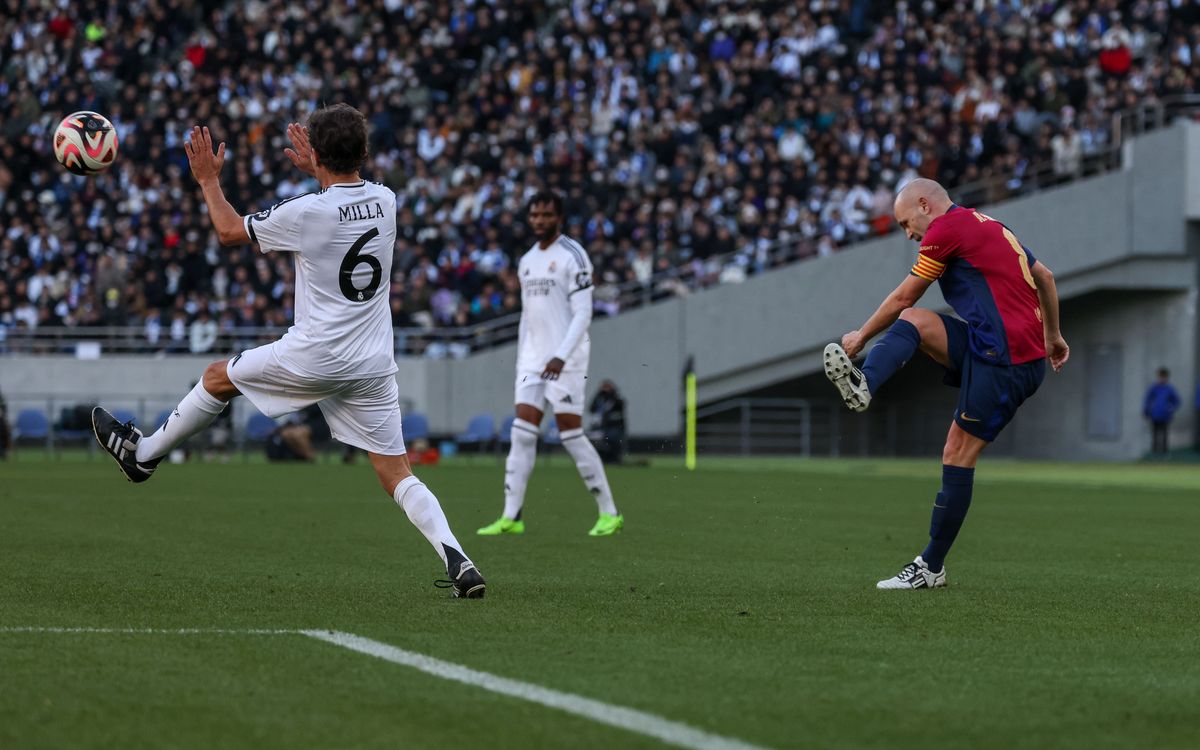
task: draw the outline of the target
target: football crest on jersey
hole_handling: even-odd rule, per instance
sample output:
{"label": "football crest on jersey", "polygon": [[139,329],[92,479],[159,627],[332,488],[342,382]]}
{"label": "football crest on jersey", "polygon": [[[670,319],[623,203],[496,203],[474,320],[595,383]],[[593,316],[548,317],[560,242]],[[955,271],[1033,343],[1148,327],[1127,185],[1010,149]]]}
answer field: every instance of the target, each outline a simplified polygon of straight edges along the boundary
{"label": "football crest on jersey", "polygon": [[552,260],[549,265],[548,270],[551,273],[555,272],[556,268],[556,262]]}

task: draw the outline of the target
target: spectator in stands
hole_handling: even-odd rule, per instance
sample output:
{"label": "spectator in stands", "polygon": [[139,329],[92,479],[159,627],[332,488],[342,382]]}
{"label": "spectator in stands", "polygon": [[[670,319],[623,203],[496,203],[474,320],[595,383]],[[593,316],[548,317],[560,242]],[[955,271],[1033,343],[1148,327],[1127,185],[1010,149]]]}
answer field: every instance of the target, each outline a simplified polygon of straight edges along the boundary
{"label": "spectator in stands", "polygon": [[194,355],[212,351],[217,339],[218,329],[217,323],[213,320],[210,311],[205,307],[201,307],[197,312],[197,319],[192,322],[189,330],[190,350]]}
{"label": "spectator in stands", "polygon": [[0,393],[0,460],[5,460],[12,443],[11,429],[7,415],[7,408],[5,400],[2,393]]}
{"label": "spectator in stands", "polygon": [[[527,248],[522,205],[539,188],[559,189],[578,212],[566,224],[591,250],[602,312],[752,274],[803,258],[828,255],[866,236],[888,230],[891,198],[900,183],[919,174],[951,185],[990,181],[962,198],[985,203],[1028,191],[1040,167],[1071,178],[1112,145],[1111,116],[1123,108],[1197,90],[1200,79],[1196,3],[1129,0],[973,5],[940,0],[906,3],[673,0],[669,2],[510,0],[367,0],[339,5],[336,17],[279,0],[250,3],[26,3],[4,0],[14,11],[0,15],[0,279],[0,327],[119,325],[143,327],[154,351],[170,342],[180,300],[190,328],[204,307],[221,332],[213,346],[236,349],[246,328],[290,323],[293,280],[287,266],[243,250],[219,253],[185,177],[181,119],[219,111],[216,135],[248,155],[228,177],[227,193],[236,204],[260,208],[314,188],[279,158],[283,122],[306,115],[313,101],[371,102],[372,157],[365,173],[397,190],[399,219],[395,274],[403,274],[396,324],[432,327],[508,314],[512,260]],[[114,120],[122,151],[111,171],[91,179],[71,177],[42,157],[57,119],[79,108],[97,109]]]}
{"label": "spectator in stands", "polygon": [[1120,13],[1114,13],[1115,23],[1103,33],[1100,42],[1099,63],[1102,70],[1110,76],[1120,77],[1128,74],[1132,66],[1132,53],[1130,49],[1132,38],[1128,30],[1123,27],[1120,21]]}
{"label": "spectator in stands", "polygon": [[1165,368],[1159,368],[1157,381],[1148,390],[1145,396],[1143,410],[1144,415],[1152,424],[1152,453],[1165,456],[1168,452],[1168,437],[1170,425],[1180,404],[1179,395],[1170,383],[1169,370]]}
{"label": "spectator in stands", "polygon": [[150,353],[161,351],[160,341],[162,334],[162,329],[161,312],[157,309],[150,309],[143,326],[145,341],[144,351]]}
{"label": "spectator in stands", "polygon": [[315,444],[323,443],[329,440],[330,432],[318,404],[313,404],[303,410],[287,416],[284,422],[275,429],[265,446],[267,458],[272,461],[297,461],[314,462],[316,457]]}
{"label": "spectator in stands", "polygon": [[1194,435],[1194,442],[1193,449],[1200,454],[1200,383],[1198,383],[1195,394],[1194,405],[1194,419],[1193,423]]}
{"label": "spectator in stands", "polygon": [[1060,180],[1065,181],[1077,177],[1081,169],[1083,153],[1083,144],[1081,135],[1068,123],[1051,139],[1051,148],[1053,152],[1053,168],[1055,176]]}
{"label": "spectator in stands", "polygon": [[189,351],[189,334],[186,310],[176,309],[172,314],[169,329],[169,337],[167,349],[168,353],[181,353]]}
{"label": "spectator in stands", "polygon": [[612,380],[605,379],[589,405],[589,413],[591,420],[590,437],[595,443],[603,463],[620,463],[623,457],[626,437],[625,403]]}

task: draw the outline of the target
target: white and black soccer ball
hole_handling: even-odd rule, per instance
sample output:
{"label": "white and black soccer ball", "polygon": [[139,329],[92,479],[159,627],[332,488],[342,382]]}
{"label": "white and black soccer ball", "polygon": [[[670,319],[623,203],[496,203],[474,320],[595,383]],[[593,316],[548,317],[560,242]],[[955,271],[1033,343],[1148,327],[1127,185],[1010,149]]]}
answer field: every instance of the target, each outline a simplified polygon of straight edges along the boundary
{"label": "white and black soccer ball", "polygon": [[53,141],[54,155],[62,166],[76,175],[91,176],[107,170],[115,161],[118,151],[118,138],[116,130],[108,119],[98,113],[90,111],[79,111],[66,116],[56,128]]}

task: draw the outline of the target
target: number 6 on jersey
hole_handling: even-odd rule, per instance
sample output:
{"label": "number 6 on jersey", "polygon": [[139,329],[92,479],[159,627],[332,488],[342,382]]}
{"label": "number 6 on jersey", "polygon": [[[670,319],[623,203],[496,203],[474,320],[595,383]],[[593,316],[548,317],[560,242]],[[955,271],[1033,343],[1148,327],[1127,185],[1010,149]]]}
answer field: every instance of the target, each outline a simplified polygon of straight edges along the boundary
{"label": "number 6 on jersey", "polygon": [[[341,292],[346,299],[359,302],[370,300],[376,293],[382,277],[382,268],[378,259],[370,255],[359,255],[366,244],[380,234],[379,229],[373,227],[357,239],[344,257],[339,270],[339,284]],[[356,268],[365,263],[371,270],[372,275],[366,286],[359,288],[355,287],[353,280],[353,275]]]}

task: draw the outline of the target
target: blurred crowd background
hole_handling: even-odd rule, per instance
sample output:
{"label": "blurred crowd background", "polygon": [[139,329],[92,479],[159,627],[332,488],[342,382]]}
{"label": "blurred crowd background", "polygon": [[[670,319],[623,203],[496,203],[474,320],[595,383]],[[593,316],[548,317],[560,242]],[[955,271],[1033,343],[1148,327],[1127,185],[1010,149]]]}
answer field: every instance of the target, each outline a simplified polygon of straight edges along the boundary
{"label": "blurred crowd background", "polygon": [[[566,196],[569,233],[588,249],[596,268],[598,314],[615,314],[632,300],[681,295],[807,258],[819,258],[864,238],[892,231],[891,203],[898,186],[919,175],[953,186],[974,185],[973,203],[993,202],[1031,190],[1034,172],[1064,181],[1079,176],[1110,147],[1112,115],[1124,108],[1195,90],[1200,69],[1200,5],[1190,0],[1068,0],[1061,2],[949,2],[626,0],[438,0],[29,2],[0,0],[0,338],[16,327],[138,326],[146,350],[205,352],[236,330],[290,324],[294,279],[290,258],[216,244],[180,141],[191,124],[207,124],[229,147],[223,182],[232,204],[245,214],[315,188],[283,156],[285,126],[325,103],[344,101],[363,110],[373,128],[367,176],[397,191],[399,232],[392,277],[393,320],[398,328],[474,327],[520,310],[515,261],[532,243],[522,215],[529,195],[546,186]],[[118,128],[122,153],[109,173],[90,179],[71,176],[54,163],[48,138],[61,117],[76,110],[98,110]]]}

